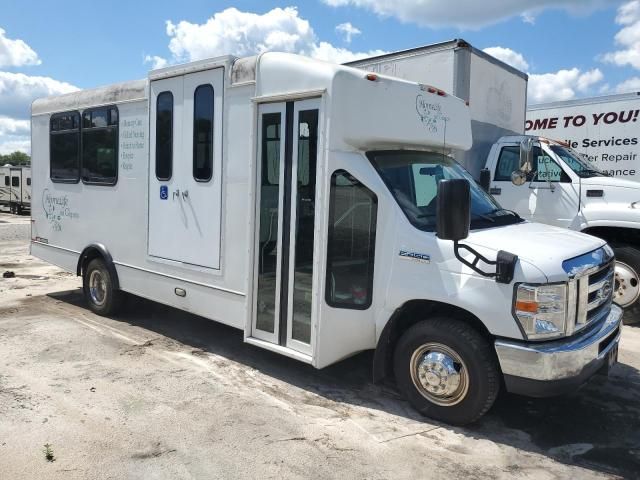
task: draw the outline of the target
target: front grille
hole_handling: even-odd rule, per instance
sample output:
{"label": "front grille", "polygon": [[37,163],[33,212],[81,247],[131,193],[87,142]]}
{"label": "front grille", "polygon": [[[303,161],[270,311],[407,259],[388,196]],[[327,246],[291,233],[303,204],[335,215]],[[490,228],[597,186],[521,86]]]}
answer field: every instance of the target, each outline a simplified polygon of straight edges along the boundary
{"label": "front grille", "polygon": [[614,287],[614,262],[610,261],[585,275],[576,279],[577,295],[576,322],[575,323],[574,332],[578,331],[608,315],[611,306]]}

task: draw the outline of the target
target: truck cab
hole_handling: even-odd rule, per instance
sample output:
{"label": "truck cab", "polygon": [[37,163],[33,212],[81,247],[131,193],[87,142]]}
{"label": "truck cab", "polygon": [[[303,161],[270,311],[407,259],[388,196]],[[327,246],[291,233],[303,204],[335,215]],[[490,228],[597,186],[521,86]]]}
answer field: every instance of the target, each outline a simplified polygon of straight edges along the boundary
{"label": "truck cab", "polygon": [[607,241],[613,248],[616,258],[614,292],[614,302],[625,309],[625,323],[640,322],[640,185],[635,182],[610,176],[596,167],[565,143],[538,136],[505,136],[493,145],[486,163],[485,186],[501,205],[516,212],[525,219],[590,234]]}

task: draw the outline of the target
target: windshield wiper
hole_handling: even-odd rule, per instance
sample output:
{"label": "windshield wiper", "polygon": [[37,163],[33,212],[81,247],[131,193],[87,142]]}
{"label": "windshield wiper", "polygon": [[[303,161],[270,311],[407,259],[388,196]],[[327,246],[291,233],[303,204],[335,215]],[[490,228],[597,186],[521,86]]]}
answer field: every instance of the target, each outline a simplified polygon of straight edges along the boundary
{"label": "windshield wiper", "polygon": [[506,212],[510,214],[518,219],[522,219],[522,217],[516,212],[515,211],[503,208],[498,208],[493,210],[488,214],[492,215],[501,212]]}

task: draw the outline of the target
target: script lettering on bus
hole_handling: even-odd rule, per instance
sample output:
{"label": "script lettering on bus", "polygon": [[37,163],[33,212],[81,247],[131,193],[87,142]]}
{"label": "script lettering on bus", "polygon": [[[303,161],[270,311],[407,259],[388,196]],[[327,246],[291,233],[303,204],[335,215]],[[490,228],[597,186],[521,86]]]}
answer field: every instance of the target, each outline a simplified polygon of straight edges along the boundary
{"label": "script lettering on bus", "polygon": [[442,107],[440,103],[435,103],[431,102],[420,93],[416,98],[416,110],[421,121],[430,133],[437,133],[440,123],[445,123],[449,121],[449,117],[446,117],[442,112]]}
{"label": "script lettering on bus", "polygon": [[67,195],[56,195],[51,193],[48,188],[43,191],[42,201],[43,209],[47,220],[50,224],[53,231],[62,231],[63,226],[63,222],[67,219],[75,220],[79,218],[79,213],[75,212],[70,204],[69,199]]}

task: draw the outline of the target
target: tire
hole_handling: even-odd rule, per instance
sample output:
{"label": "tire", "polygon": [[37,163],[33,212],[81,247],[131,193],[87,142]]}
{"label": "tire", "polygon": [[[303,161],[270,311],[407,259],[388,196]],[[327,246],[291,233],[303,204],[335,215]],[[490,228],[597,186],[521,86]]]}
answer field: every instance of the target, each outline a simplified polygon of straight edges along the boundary
{"label": "tire", "polygon": [[122,307],[123,297],[122,292],[114,288],[114,280],[109,272],[104,261],[100,258],[95,258],[89,262],[83,274],[83,287],[84,295],[90,309],[95,313],[102,316],[109,316],[115,314]]}
{"label": "tire", "polygon": [[[394,367],[397,386],[413,407],[425,416],[454,425],[465,425],[476,421],[490,409],[496,398],[500,389],[501,377],[495,353],[490,343],[475,330],[465,323],[454,318],[438,317],[415,324],[402,335],[396,346],[394,354]],[[457,387],[454,373],[450,387],[456,391],[431,393],[415,384],[423,385],[442,382],[442,370],[438,370],[438,366],[446,366],[447,362],[436,361],[432,369],[426,368],[421,371],[418,367],[426,356],[439,357],[439,353],[455,360],[447,366],[458,374]],[[420,382],[420,372],[425,375]],[[437,387],[443,388],[441,383]]]}
{"label": "tire", "polygon": [[616,258],[616,271],[614,293],[614,302],[624,308],[623,322],[628,325],[640,323],[640,250],[631,246],[615,246],[614,251]]}

